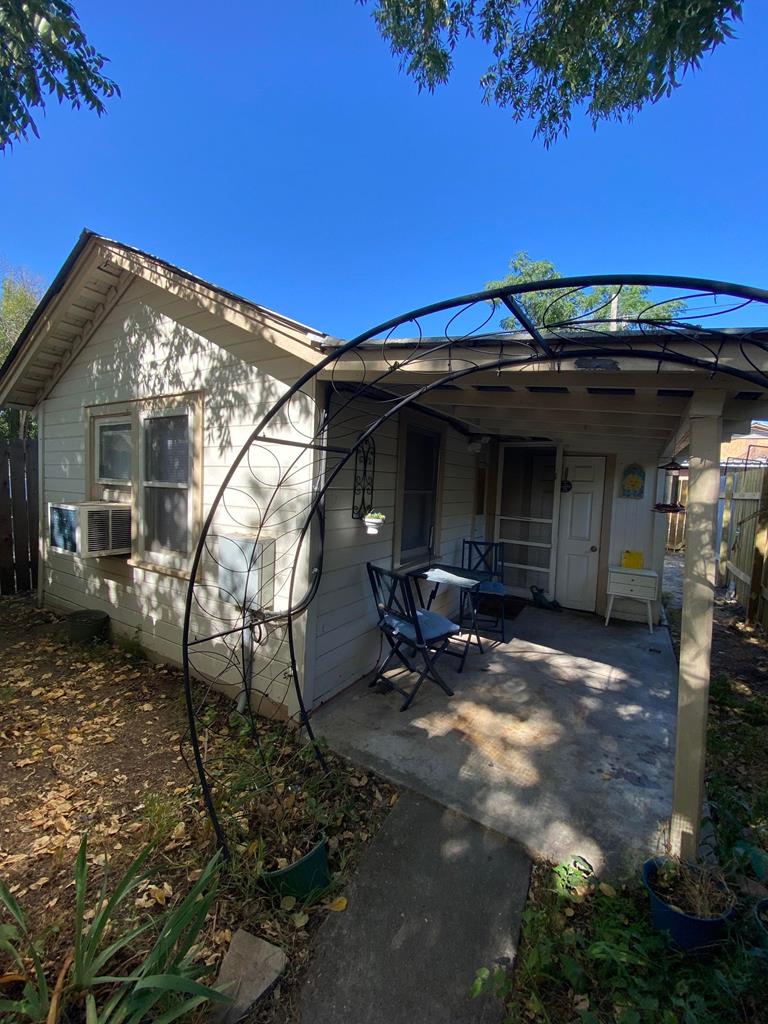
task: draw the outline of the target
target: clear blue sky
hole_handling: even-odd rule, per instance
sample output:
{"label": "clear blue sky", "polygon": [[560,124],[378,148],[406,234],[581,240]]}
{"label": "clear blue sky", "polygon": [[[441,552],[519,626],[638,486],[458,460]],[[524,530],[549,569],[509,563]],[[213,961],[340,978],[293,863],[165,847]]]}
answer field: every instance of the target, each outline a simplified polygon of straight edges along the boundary
{"label": "clear blue sky", "polygon": [[96,46],[111,58],[111,72],[124,93],[103,117],[51,106],[41,123],[41,139],[19,144],[0,161],[0,259],[28,268],[49,282],[84,226],[149,251],[321,330],[345,337],[414,306],[474,289],[501,275],[516,250],[552,259],[563,273],[640,272],[682,273],[768,286],[768,122],[765,115],[768,80],[768,4],[748,0],[739,38],[720,49],[675,95],[626,124],[592,128],[578,118],[569,137],[548,151],[532,137],[531,124],[514,124],[505,112],[482,106],[477,78],[486,61],[478,45],[460,56],[452,84],[435,95],[420,94],[398,68],[364,8],[349,0],[285,0],[278,4],[245,0],[140,0],[117,6],[96,0],[75,0],[84,28]]}

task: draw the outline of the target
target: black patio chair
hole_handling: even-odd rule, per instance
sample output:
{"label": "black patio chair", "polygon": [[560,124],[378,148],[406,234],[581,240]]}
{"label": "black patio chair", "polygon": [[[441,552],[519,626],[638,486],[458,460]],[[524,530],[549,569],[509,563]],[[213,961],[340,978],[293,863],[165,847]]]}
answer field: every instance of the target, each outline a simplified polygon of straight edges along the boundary
{"label": "black patio chair", "polygon": [[[460,623],[464,626],[467,621],[477,637],[479,647],[480,641],[477,630],[481,623],[484,631],[499,633],[502,642],[506,642],[505,597],[506,589],[503,583],[503,542],[492,542],[464,539],[462,543],[462,568],[477,572],[487,573],[489,578],[483,581],[472,591],[462,591],[460,602]],[[495,614],[486,614],[481,605],[485,608],[489,605],[495,609]]]}
{"label": "black patio chair", "polygon": [[[379,617],[378,626],[390,648],[386,658],[380,661],[369,687],[381,684],[402,694],[406,698],[399,710],[404,711],[409,707],[425,679],[433,681],[449,696],[453,696],[453,692],[438,672],[435,662],[443,653],[451,653],[461,657],[463,666],[469,644],[465,644],[462,655],[448,650],[450,640],[461,632],[460,626],[436,612],[417,607],[413,594],[411,578],[367,563],[367,569]],[[411,672],[418,672],[418,678],[410,691],[401,688],[385,677],[385,672],[396,658]],[[424,667],[420,670],[408,659],[420,655]]]}

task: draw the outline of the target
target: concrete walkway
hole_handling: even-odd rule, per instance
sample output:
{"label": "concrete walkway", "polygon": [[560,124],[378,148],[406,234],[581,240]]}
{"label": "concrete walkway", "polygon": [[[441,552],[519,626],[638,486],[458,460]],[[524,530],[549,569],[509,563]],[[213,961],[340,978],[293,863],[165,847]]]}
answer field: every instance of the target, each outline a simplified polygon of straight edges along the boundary
{"label": "concrete walkway", "polygon": [[479,967],[512,961],[529,879],[529,859],[512,842],[425,798],[406,791],[392,811],[345,893],[349,902],[346,912],[328,915],[316,937],[312,961],[300,995],[300,1024],[499,1024],[504,1018],[502,1003],[491,996],[470,1000],[467,993]]}
{"label": "concrete walkway", "polygon": [[503,646],[496,644],[486,654],[471,653],[464,673],[457,674],[454,659],[443,659],[444,673],[456,695],[449,699],[434,685],[426,683],[409,711],[400,714],[398,693],[378,694],[360,682],[318,711],[312,721],[332,749],[517,841],[532,854],[559,861],[581,853],[599,870],[624,871],[659,847],[659,830],[670,814],[674,751],[676,664],[667,628],[657,627],[651,636],[644,625],[613,620],[607,629],[597,616],[571,612],[555,613],[528,607],[510,625],[515,638]]}

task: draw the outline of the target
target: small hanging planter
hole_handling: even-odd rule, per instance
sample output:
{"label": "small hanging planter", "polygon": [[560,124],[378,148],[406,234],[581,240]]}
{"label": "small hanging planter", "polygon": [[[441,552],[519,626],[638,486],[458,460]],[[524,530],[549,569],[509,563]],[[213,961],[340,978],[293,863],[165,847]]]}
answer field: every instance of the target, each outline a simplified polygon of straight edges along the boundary
{"label": "small hanging planter", "polygon": [[386,514],[372,510],[364,515],[363,520],[367,534],[372,535],[378,534],[379,530],[386,520]]}
{"label": "small hanging planter", "polygon": [[658,502],[653,507],[654,511],[664,514],[674,514],[683,512],[687,509],[684,505],[678,502],[668,503]]}

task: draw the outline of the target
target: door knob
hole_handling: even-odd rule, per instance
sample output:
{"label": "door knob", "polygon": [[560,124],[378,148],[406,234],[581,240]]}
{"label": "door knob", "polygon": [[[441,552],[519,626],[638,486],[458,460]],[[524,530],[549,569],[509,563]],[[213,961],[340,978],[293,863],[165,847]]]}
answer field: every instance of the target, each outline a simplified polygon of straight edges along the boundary
{"label": "door knob", "polygon": [[598,550],[597,546],[593,545],[590,548],[591,553],[592,552],[596,552]]}

